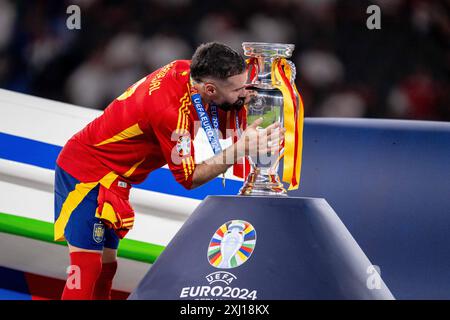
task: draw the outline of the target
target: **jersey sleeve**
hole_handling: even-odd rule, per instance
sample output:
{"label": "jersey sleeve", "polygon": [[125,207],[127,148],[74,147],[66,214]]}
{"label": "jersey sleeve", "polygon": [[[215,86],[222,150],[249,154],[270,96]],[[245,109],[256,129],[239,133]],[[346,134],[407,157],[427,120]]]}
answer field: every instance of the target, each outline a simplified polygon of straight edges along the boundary
{"label": "jersey sleeve", "polygon": [[193,132],[188,128],[192,128],[189,118],[183,111],[184,109],[180,108],[179,112],[167,111],[161,114],[155,116],[152,122],[153,126],[153,130],[159,142],[162,153],[176,181],[182,185],[187,189],[191,189],[193,175],[195,168],[193,136]]}

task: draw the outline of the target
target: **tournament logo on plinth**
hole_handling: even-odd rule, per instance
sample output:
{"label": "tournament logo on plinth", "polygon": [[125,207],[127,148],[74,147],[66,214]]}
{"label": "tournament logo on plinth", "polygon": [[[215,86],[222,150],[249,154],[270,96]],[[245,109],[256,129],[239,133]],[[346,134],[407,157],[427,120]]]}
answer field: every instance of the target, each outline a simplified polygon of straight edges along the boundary
{"label": "tournament logo on plinth", "polygon": [[255,248],[256,242],[256,231],[250,223],[242,220],[232,220],[222,225],[213,235],[208,248],[208,262],[214,267],[221,269],[229,269],[237,267],[246,262],[251,256]]}

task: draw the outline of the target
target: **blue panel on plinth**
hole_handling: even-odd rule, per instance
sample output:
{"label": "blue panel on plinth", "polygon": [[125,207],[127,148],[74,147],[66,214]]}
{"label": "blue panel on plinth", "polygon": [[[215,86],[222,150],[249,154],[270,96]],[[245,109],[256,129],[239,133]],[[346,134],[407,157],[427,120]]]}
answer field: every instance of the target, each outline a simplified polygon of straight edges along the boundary
{"label": "blue panel on plinth", "polygon": [[302,198],[277,198],[217,196],[209,197],[198,207],[176,235],[130,297],[130,299],[331,299],[393,299],[392,295],[373,267],[368,259],[333,210],[324,199]]}

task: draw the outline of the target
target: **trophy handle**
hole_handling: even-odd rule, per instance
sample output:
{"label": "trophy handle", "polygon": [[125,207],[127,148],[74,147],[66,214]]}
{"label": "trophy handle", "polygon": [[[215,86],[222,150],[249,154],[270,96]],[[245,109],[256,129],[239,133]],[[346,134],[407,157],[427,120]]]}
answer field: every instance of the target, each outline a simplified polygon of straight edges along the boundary
{"label": "trophy handle", "polygon": [[294,63],[290,60],[287,60],[287,62],[289,65],[291,69],[291,77],[290,81],[292,85],[293,84],[295,83],[296,75],[296,67]]}

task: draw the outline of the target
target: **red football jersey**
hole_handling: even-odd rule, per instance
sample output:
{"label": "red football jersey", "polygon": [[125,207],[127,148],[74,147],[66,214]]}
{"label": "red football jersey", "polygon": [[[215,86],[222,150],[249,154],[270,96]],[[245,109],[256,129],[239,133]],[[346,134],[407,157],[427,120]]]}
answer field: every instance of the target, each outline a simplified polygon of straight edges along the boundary
{"label": "red football jersey", "polygon": [[[90,123],[67,142],[58,157],[57,165],[82,182],[95,182],[111,172],[121,176],[123,180],[131,184],[137,184],[143,182],[150,172],[167,164],[178,182],[186,188],[190,188],[195,167],[195,156],[193,139],[200,125],[196,111],[192,104],[189,79],[190,75],[190,60],[177,60],[157,70],[134,84],[106,108],[103,114]],[[225,112],[219,109],[219,117],[220,129],[224,135],[226,128],[235,128],[235,111]],[[245,107],[238,114],[240,124],[245,127]]]}

